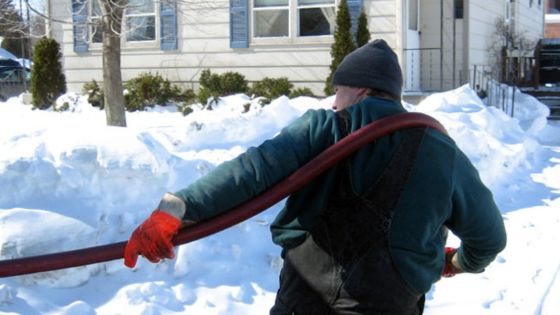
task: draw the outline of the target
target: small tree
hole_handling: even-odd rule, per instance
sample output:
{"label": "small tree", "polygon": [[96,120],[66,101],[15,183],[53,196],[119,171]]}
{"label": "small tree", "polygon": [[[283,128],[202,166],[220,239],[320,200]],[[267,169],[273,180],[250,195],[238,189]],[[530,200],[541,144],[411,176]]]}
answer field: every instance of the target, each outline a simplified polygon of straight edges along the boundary
{"label": "small tree", "polygon": [[490,63],[496,65],[493,69],[493,76],[503,81],[506,77],[506,72],[508,71],[505,60],[507,52],[517,51],[518,54],[524,56],[531,56],[536,43],[537,42],[528,38],[525,32],[516,31],[510,23],[507,23],[503,17],[499,17],[495,19],[494,28],[493,39],[488,49],[489,53]]}
{"label": "small tree", "polygon": [[53,105],[58,97],[66,92],[66,80],[62,70],[60,46],[54,39],[44,37],[38,41],[33,54],[33,68],[31,76],[31,83],[32,103],[34,108],[44,109]]}
{"label": "small tree", "polygon": [[331,53],[332,61],[330,67],[330,73],[326,81],[326,85],[324,91],[326,95],[331,95],[335,93],[331,83],[334,72],[342,61],[344,57],[357,48],[352,40],[351,31],[351,20],[346,0],[341,0],[338,9],[336,19],[336,23],[334,35],[334,42],[331,47]]}
{"label": "small tree", "polygon": [[362,8],[358,21],[357,28],[356,41],[357,47],[361,47],[369,42],[371,38],[371,36],[370,32],[368,28],[368,24],[367,17],[364,10]]}

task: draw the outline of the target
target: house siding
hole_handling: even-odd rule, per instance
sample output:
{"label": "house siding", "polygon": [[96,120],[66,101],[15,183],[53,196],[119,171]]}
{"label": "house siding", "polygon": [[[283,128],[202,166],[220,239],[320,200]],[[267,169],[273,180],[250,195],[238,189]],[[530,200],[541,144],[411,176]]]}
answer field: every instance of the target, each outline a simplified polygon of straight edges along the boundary
{"label": "house siding", "polygon": [[517,6],[516,24],[516,28],[519,32],[519,34],[527,38],[536,44],[536,41],[542,37],[544,33],[544,1],[530,0],[522,0],[516,2]]}
{"label": "house siding", "polygon": [[464,39],[465,19],[454,19],[453,4],[453,0],[422,0],[422,6],[420,9],[420,48],[422,50],[419,56],[422,58],[421,79],[421,86],[423,90],[450,89],[459,84],[463,66],[463,49],[465,45]]}
{"label": "house siding", "polygon": [[468,37],[469,48],[468,53],[469,65],[491,65],[493,62],[489,52],[496,41],[495,32],[496,34],[496,21],[501,18],[504,18],[504,1],[477,0],[465,2],[465,6],[468,3],[469,24]]}
{"label": "house siding", "polygon": [[[178,43],[176,51],[161,51],[158,41],[151,45],[122,45],[122,70],[123,80],[128,80],[144,72],[159,73],[173,82],[188,87],[196,88],[201,70],[210,69],[217,74],[232,70],[241,73],[251,82],[259,80],[265,77],[288,77],[295,85],[308,87],[318,94],[322,94],[331,61],[330,50],[333,38],[329,36],[308,40],[304,43],[294,43],[290,40],[275,44],[270,41],[250,40],[249,48],[230,48],[229,0],[212,1],[211,8],[202,3],[188,8],[179,1],[178,19]],[[54,37],[61,43],[68,86],[69,90],[80,90],[84,83],[93,79],[101,82],[102,76],[101,44],[90,44],[87,52],[78,54],[73,51],[73,44],[72,28],[70,24],[63,25],[55,23],[53,27]],[[373,38],[384,38],[394,49],[398,49],[399,39],[395,31],[397,23],[396,0],[364,0],[363,4]],[[53,12],[57,12],[56,18],[69,20],[71,6],[68,0],[54,0],[53,5]]]}
{"label": "house siding", "polygon": [[[161,51],[157,43],[143,47],[139,45],[122,47],[122,68],[123,80],[128,80],[144,72],[160,73],[174,83],[196,88],[199,74],[203,69],[210,69],[214,72],[236,71],[242,74],[250,81],[260,80],[266,76],[271,77],[287,76],[294,84],[312,88],[317,93],[321,93],[330,66],[330,46],[333,38],[317,43],[294,45],[252,45],[247,49],[233,49],[229,47],[229,1],[213,1],[211,10],[201,5],[194,9],[181,8],[178,18],[178,48],[173,51]],[[83,83],[93,79],[100,81],[102,77],[101,45],[90,45],[89,53],[77,54],[73,52],[72,28],[68,26],[64,26],[56,33],[62,43],[67,81],[70,90],[80,90]]]}
{"label": "house siding", "polygon": [[[184,87],[197,88],[199,75],[203,69],[210,69],[216,73],[231,71],[239,72],[252,82],[268,77],[286,77],[298,87],[310,87],[317,95],[322,95],[331,60],[330,47],[333,41],[332,36],[298,39],[275,40],[249,39],[249,48],[230,48],[230,11],[229,0],[216,0],[211,2],[178,2],[177,50],[162,51],[158,39],[153,44],[141,45],[122,45],[122,70],[123,80],[128,80],[144,72],[158,73]],[[453,35],[453,21],[452,0],[420,0],[420,47],[406,47],[406,0],[363,0],[363,6],[368,18],[368,26],[373,38],[383,38],[396,52],[406,73],[405,56],[407,48],[441,48],[443,57],[437,52],[430,55],[431,65],[422,64],[421,72],[430,81],[428,86],[433,89],[435,82],[443,82],[442,89],[450,89],[467,80],[469,69],[474,65],[487,65],[491,63],[488,53],[489,48],[494,41],[495,21],[504,14],[504,2],[500,0],[478,0],[464,1],[464,19],[455,20],[455,35]],[[72,24],[52,23],[53,36],[60,42],[63,50],[63,61],[69,90],[79,91],[85,82],[102,79],[101,44],[90,44],[86,53],[74,53]],[[544,32],[543,19],[535,18],[538,2],[534,1],[532,8],[522,7],[518,20],[520,28],[530,29],[531,35],[537,37]],[[53,18],[61,20],[71,20],[71,9],[70,0],[53,0],[52,5]],[[443,35],[440,20],[441,16],[440,5],[443,1]],[[443,70],[438,66],[443,61]],[[249,22],[249,35],[252,28]]]}

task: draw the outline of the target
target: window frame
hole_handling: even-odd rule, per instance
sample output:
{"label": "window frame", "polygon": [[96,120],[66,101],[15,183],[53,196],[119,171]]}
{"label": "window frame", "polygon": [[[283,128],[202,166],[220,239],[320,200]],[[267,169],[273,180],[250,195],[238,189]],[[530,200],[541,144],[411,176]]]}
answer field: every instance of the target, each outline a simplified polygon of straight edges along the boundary
{"label": "window frame", "polygon": [[[121,43],[121,49],[152,48],[160,48],[161,30],[161,24],[159,11],[161,5],[160,1],[155,0],[151,0],[153,5],[153,11],[149,13],[127,14],[126,9],[123,13],[122,30],[122,34],[120,35]],[[134,17],[145,16],[153,16],[155,25],[154,30],[154,39],[138,41],[131,41],[127,40],[127,21],[130,16]],[[88,29],[88,42],[90,45],[90,49],[95,50],[102,50],[102,40],[99,42],[93,42],[93,33],[94,25],[90,25]],[[98,0],[88,0],[88,19],[91,23],[93,20],[100,19],[93,15],[93,2]]]}
{"label": "window frame", "polygon": [[338,10],[339,0],[334,0],[332,4],[310,4],[300,5],[297,0],[288,0],[288,17],[289,21],[288,28],[288,37],[259,37],[255,36],[256,32],[255,11],[270,10],[284,8],[287,6],[281,6],[261,8],[255,8],[255,0],[250,0],[248,10],[250,16],[248,16],[249,28],[249,40],[252,46],[257,46],[285,44],[326,44],[331,43],[334,37],[333,34],[312,36],[314,35],[300,36],[300,9],[328,7],[334,6],[335,12]]}
{"label": "window frame", "polygon": [[256,30],[256,12],[286,10],[287,7],[288,13],[288,35],[287,37],[291,37],[292,31],[292,14],[291,5],[290,5],[293,0],[287,0],[287,5],[283,6],[257,7],[255,5],[255,0],[251,0],[252,7],[251,14],[251,19],[250,23],[251,27],[251,34],[252,38],[265,39],[282,39],[287,38],[284,36],[273,36],[259,37],[255,36]]}
{"label": "window frame", "polygon": [[148,13],[139,13],[127,14],[127,9],[126,7],[123,13],[123,28],[126,28],[129,19],[134,18],[150,17],[153,16],[154,18],[154,39],[145,40],[131,41],[127,40],[127,36],[130,31],[126,29],[121,36],[127,44],[132,44],[134,45],[138,43],[159,43],[159,38],[158,34],[160,29],[159,24],[158,14],[159,10],[160,2],[156,0],[148,0],[152,2],[152,11]]}

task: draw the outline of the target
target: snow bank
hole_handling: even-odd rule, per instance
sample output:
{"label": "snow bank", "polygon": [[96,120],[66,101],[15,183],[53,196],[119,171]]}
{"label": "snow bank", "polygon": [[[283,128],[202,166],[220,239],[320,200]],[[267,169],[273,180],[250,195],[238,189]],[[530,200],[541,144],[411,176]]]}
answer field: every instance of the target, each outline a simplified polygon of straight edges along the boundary
{"label": "snow bank", "polygon": [[[310,108],[330,108],[333,98],[321,100],[305,97],[290,99],[282,96],[263,108],[257,100],[240,95],[225,97],[209,111],[195,105],[193,114],[184,117],[174,108],[157,106],[145,112],[127,113],[128,128],[106,127],[104,112],[90,106],[83,96],[71,92],[58,100],[59,105],[66,103],[70,110],[66,112],[32,110],[17,97],[0,104],[0,188],[0,260],[104,244],[126,240],[134,228],[148,216],[164,192],[183,188],[219,164],[275,135],[280,129]],[[282,206],[281,202],[260,215],[218,234],[178,248],[176,258],[154,265],[141,258],[135,270],[128,270],[118,261],[59,271],[0,280],[0,313],[33,314],[115,314],[124,312],[130,314],[265,314],[273,303],[281,265],[280,250],[270,242],[269,225]],[[424,112],[440,120],[479,170],[484,181],[500,196],[516,194],[523,200],[533,200],[523,195],[523,189],[513,190],[511,180],[523,170],[532,172],[543,164],[539,158],[543,149],[535,137],[546,121],[546,110],[532,99],[518,96],[516,106],[519,117],[513,118],[494,108],[486,107],[467,86],[452,91],[432,95],[417,106],[406,106],[412,111]],[[429,297],[441,302],[428,301],[428,313],[459,314],[470,300],[465,297],[455,304],[436,287]],[[464,290],[477,291],[473,314],[480,314],[487,300],[510,288],[496,285],[480,291],[481,277],[474,277],[463,284]],[[557,192],[560,186],[557,180],[560,168],[552,167],[533,176],[533,180]],[[511,217],[514,231],[525,229],[521,215]],[[538,282],[540,287],[551,277],[550,266],[546,266],[543,280]],[[510,245],[510,251],[525,250],[523,246]],[[517,267],[502,257],[501,265]],[[541,240],[532,234],[526,234],[532,240]],[[508,296],[505,301],[513,301],[516,297]],[[550,221],[559,219],[550,213]],[[520,284],[512,280],[511,286]],[[530,252],[536,257],[540,252]]]}
{"label": "snow bank", "polygon": [[516,107],[516,113],[519,113],[519,118],[513,118],[496,108],[486,106],[469,86],[465,85],[449,92],[432,94],[415,107],[409,107],[410,110],[421,112],[431,115],[440,121],[446,128],[451,136],[471,160],[481,174],[481,178],[489,187],[494,188],[506,181],[511,173],[520,168],[529,168],[535,156],[539,152],[540,146],[535,136],[545,125],[548,114],[547,107],[533,98],[525,95],[516,97],[519,103]]}
{"label": "snow bank", "polygon": [[[94,228],[78,220],[49,211],[29,209],[14,208],[12,209],[3,209],[0,213],[0,237],[2,241],[0,247],[0,260],[4,260],[35,256],[65,251],[92,246],[94,243],[96,232]],[[97,266],[86,266],[75,268],[22,276],[18,278],[23,283],[27,285],[43,284],[52,287],[73,287],[78,286],[86,282],[92,273],[96,271]]]}

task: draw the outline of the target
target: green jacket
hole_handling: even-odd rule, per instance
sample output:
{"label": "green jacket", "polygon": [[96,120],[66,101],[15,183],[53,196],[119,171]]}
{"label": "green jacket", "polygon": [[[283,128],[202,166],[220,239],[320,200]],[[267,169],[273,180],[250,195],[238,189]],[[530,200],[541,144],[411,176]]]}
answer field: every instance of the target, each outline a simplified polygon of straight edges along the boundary
{"label": "green jacket", "polygon": [[[405,280],[420,293],[427,292],[433,283],[439,279],[444,265],[444,246],[448,228],[463,241],[458,251],[459,262],[466,272],[481,272],[506,245],[506,234],[501,215],[494,202],[491,192],[483,185],[475,168],[449,137],[430,129],[424,138],[409,179],[396,206],[390,232],[390,248],[395,265]],[[335,112],[328,110],[310,110],[282,130],[280,134],[256,147],[251,148],[233,160],[223,163],[188,187],[175,193],[188,205],[185,219],[199,222],[226,211],[252,198],[286,177],[341,138]],[[335,175],[335,170],[329,170],[288,198],[284,207],[271,226],[273,241],[285,249],[298,245],[311,229],[320,210],[325,202]],[[372,185],[387,164],[401,140],[402,133],[396,132],[363,147],[350,157],[353,190],[361,194]],[[375,97],[369,97],[361,102],[346,109],[351,116],[351,130],[354,131],[377,119],[406,111],[399,103]]]}

